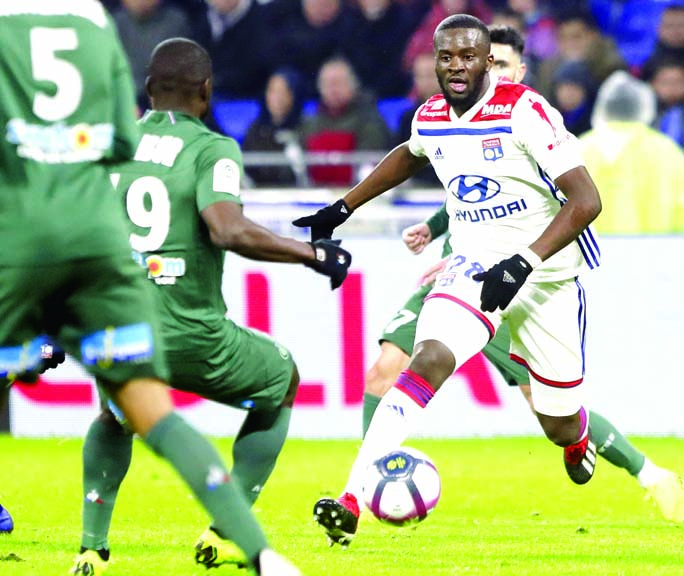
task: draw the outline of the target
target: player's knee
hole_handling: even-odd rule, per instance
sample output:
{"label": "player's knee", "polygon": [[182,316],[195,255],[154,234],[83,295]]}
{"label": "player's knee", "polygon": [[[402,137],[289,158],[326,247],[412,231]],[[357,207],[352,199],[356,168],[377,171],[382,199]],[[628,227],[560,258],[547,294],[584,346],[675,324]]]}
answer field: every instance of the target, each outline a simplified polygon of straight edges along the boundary
{"label": "player's knee", "polygon": [[562,447],[568,446],[576,442],[579,434],[577,419],[574,415],[570,416],[564,416],[558,417],[545,415],[537,413],[538,419],[548,439],[555,444]]}
{"label": "player's knee", "polygon": [[453,372],[455,368],[455,360],[451,351],[443,344],[435,340],[427,340],[416,345],[413,356],[408,367],[423,377],[437,390]]}
{"label": "player's knee", "polygon": [[103,408],[99,415],[97,416],[97,420],[105,426],[113,431],[121,433],[125,432],[124,428],[109,408]]}

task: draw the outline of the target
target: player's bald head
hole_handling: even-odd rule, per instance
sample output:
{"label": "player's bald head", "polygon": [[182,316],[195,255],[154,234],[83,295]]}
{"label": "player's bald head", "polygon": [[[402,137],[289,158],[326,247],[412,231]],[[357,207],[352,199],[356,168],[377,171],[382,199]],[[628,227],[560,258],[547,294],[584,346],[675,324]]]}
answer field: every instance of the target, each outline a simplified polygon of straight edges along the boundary
{"label": "player's bald head", "polygon": [[194,41],[184,38],[172,38],[162,42],[154,48],[148,68],[148,88],[152,94],[169,93],[185,93],[204,84],[212,75],[211,60],[207,51]]}

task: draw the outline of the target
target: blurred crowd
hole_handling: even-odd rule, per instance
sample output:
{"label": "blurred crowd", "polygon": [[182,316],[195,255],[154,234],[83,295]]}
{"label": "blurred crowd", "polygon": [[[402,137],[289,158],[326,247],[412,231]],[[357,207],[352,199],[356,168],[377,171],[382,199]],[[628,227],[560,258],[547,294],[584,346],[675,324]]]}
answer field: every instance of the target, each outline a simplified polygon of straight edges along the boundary
{"label": "blurred crowd", "polygon": [[[206,120],[210,126],[239,140],[245,152],[282,152],[295,146],[308,153],[322,152],[385,151],[407,138],[413,112],[426,98],[439,91],[433,72],[432,37],[436,25],[449,14],[471,13],[490,25],[510,25],[525,37],[526,84],[540,92],[561,112],[569,130],[579,137],[588,134],[597,153],[615,147],[611,141],[595,140],[604,109],[597,115],[597,99],[606,79],[637,80],[641,98],[653,98],[653,113],[633,121],[675,144],[681,157],[667,155],[668,161],[683,164],[684,130],[684,0],[430,0],[111,0],[103,2],[113,15],[132,67],[142,110],[146,107],[144,65],[156,43],[173,36],[193,37],[209,51],[214,63],[214,116]],[[348,186],[359,176],[352,165],[308,166],[303,180],[295,165],[282,163],[275,165],[247,165],[247,174],[253,186],[331,185]],[[427,174],[420,186],[440,185]]]}

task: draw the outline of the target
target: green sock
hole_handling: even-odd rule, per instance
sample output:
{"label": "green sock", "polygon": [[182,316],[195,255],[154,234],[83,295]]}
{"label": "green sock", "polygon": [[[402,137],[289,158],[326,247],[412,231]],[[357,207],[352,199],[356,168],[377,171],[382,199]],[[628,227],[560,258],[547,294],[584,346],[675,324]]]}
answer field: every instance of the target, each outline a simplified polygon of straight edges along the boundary
{"label": "green sock", "polygon": [[249,412],[233,444],[233,464],[232,475],[242,489],[245,496],[250,504],[254,504],[267,480],[272,472],[287,436],[292,409],[288,407],[281,407],[271,411],[257,411]]}
{"label": "green sock", "polygon": [[231,540],[243,550],[248,559],[255,559],[261,550],[268,547],[266,538],[251,511],[239,488],[229,475],[223,462],[213,445],[176,413],[170,413],[154,426],[145,439],[148,445],[159,455],[167,459],[185,481],[212,517],[212,525],[221,536]]}
{"label": "green sock", "polygon": [[365,437],[371,421],[376,410],[381,400],[381,397],[368,393],[364,393],[363,400],[363,437]]}
{"label": "green sock", "polygon": [[128,470],[131,460],[133,436],[127,432],[110,416],[101,413],[89,427],[83,447],[83,483],[84,497],[82,515],[82,547],[94,550],[109,549],[108,534],[114,506],[119,488]]}
{"label": "green sock", "polygon": [[613,424],[608,421],[602,416],[592,411],[589,418],[592,435],[592,439],[596,445],[598,453],[615,466],[626,469],[631,475],[636,477],[643,467],[645,460],[645,456],[640,452],[617,430]]}

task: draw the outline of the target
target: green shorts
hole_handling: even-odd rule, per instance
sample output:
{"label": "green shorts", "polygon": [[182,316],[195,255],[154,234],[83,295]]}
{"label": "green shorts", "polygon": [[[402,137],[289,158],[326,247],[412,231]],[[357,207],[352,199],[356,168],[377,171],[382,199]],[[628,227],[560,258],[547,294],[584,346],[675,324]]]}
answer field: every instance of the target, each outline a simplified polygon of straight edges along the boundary
{"label": "green shorts", "polygon": [[152,288],[138,265],[133,262],[128,253],[42,265],[30,265],[23,267],[5,266],[0,269],[0,377],[11,378],[13,374],[35,367],[40,360],[40,347],[47,337],[81,363],[86,370],[100,381],[116,386],[135,378],[155,377],[165,380],[168,374],[160,341]]}
{"label": "green shorts", "polygon": [[[385,327],[379,342],[387,341],[397,346],[409,356],[412,355],[416,330],[417,320],[425,298],[432,288],[432,285],[419,287]],[[508,325],[504,322],[498,330],[495,336],[485,347],[482,352],[500,373],[508,384],[512,386],[529,383],[529,376],[526,368],[510,359],[509,353],[510,337]]]}
{"label": "green shorts", "polygon": [[262,332],[239,326],[226,317],[222,345],[210,353],[198,351],[197,358],[188,359],[187,349],[176,356],[172,349],[166,354],[171,374],[170,384],[173,388],[194,393],[202,397],[233,407],[245,409],[273,409],[281,404],[290,385],[294,368],[294,361],[289,351]]}
{"label": "green shorts", "polygon": [[416,290],[385,327],[379,341],[387,341],[397,346],[406,354],[410,357],[413,351],[417,322],[417,318],[423,306],[424,299],[431,290],[432,285],[422,286]]}

